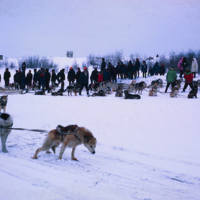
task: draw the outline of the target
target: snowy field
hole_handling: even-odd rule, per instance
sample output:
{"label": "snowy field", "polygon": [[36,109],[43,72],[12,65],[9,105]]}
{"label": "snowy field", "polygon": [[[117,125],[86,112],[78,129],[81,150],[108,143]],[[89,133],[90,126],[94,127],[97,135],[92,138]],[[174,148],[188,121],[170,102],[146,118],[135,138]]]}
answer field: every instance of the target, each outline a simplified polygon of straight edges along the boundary
{"label": "snowy field", "polygon": [[[7,111],[14,117],[14,127],[33,128],[49,130],[53,129],[59,124],[63,125],[76,124],[83,126],[91,130],[98,141],[95,155],[90,154],[84,146],[79,146],[76,152],[77,162],[70,160],[71,149],[66,150],[62,160],[58,160],[59,147],[56,154],[39,153],[38,161],[31,158],[38,147],[43,143],[46,133],[40,133],[24,131],[12,131],[8,138],[7,144],[9,153],[0,153],[0,200],[7,200],[79,200],[122,200],[200,200],[200,136],[199,131],[200,99],[187,99],[189,88],[184,93],[180,93],[177,98],[170,98],[169,93],[165,94],[163,87],[157,97],[149,97],[147,89],[143,93],[141,100],[126,100],[122,98],[116,98],[113,94],[106,97],[87,97],[85,92],[80,96],[36,96],[32,93],[22,95],[18,94],[9,95]],[[158,76],[146,79],[149,83]]]}

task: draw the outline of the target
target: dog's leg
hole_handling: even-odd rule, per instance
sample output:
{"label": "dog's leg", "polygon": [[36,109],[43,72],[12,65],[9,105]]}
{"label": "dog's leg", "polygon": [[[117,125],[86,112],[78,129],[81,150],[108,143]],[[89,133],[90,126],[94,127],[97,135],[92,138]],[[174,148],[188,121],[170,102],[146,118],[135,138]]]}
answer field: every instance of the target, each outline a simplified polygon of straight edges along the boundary
{"label": "dog's leg", "polygon": [[78,160],[77,157],[76,159],[74,155],[76,147],[76,146],[72,148],[71,156],[71,160],[78,161]]}
{"label": "dog's leg", "polygon": [[51,148],[55,155],[56,152],[55,150],[56,148],[56,146],[55,146],[51,147]]}
{"label": "dog's leg", "polygon": [[58,144],[55,145],[51,147],[51,148],[55,155],[56,152],[56,148],[60,145]]}
{"label": "dog's leg", "polygon": [[38,157],[39,152],[44,151],[48,151],[50,147],[48,146],[41,146],[43,147],[38,148],[35,153],[33,157],[31,158],[35,159],[39,158]]}
{"label": "dog's leg", "polygon": [[6,134],[1,135],[2,151],[2,152],[7,153],[8,151],[6,147],[6,142],[8,135],[8,133]]}
{"label": "dog's leg", "polygon": [[62,159],[63,154],[66,148],[69,141],[68,140],[64,143],[63,144],[60,150],[59,159]]}

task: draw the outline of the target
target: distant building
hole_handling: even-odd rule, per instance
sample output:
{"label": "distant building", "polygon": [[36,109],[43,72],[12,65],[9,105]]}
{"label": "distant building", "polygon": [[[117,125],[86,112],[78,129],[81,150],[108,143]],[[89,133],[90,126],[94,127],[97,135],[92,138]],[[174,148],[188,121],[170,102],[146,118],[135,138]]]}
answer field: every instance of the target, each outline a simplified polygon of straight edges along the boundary
{"label": "distant building", "polygon": [[73,51],[67,51],[66,56],[72,58],[73,56]]}

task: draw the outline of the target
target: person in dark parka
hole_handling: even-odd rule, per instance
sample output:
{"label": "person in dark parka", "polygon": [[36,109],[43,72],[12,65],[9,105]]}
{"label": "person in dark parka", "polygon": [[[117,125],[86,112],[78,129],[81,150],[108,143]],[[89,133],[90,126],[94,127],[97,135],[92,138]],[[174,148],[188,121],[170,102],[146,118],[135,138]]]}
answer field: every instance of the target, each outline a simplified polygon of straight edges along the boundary
{"label": "person in dark parka", "polygon": [[141,65],[139,59],[140,58],[136,58],[135,67],[136,73],[136,77],[139,77],[140,65]]}
{"label": "person in dark parka", "polygon": [[51,86],[54,87],[56,86],[57,75],[56,74],[55,69],[52,70],[51,79]]}
{"label": "person in dark parka", "polygon": [[110,74],[111,78],[112,83],[113,82],[117,82],[117,80],[116,77],[117,79],[116,74],[117,76],[116,67],[115,69],[114,65],[111,65],[113,64],[109,62],[108,65],[108,70]]}
{"label": "person in dark parka", "polygon": [[8,68],[7,67],[4,73],[4,75],[5,87],[9,87],[9,83],[11,75]]}
{"label": "person in dark parka", "polygon": [[69,82],[69,85],[74,84],[74,83],[76,76],[74,69],[71,67],[70,67],[67,78]]}
{"label": "person in dark parka", "polygon": [[76,74],[76,82],[79,86],[80,85],[79,80],[81,72],[80,68],[78,66]]}
{"label": "person in dark parka", "polygon": [[146,61],[143,61],[142,64],[141,69],[143,77],[144,78],[146,78],[147,74],[147,66]]}
{"label": "person in dark parka", "polygon": [[98,72],[96,67],[95,67],[91,74],[90,78],[91,84],[97,83],[98,81]]}
{"label": "person in dark parka", "polygon": [[60,70],[61,71],[57,74],[57,78],[60,85],[61,82],[61,88],[59,89],[63,92],[64,92],[64,88],[65,74],[65,69],[64,69]]}
{"label": "person in dark parka", "polygon": [[81,95],[82,90],[85,86],[87,93],[88,96],[89,94],[88,82],[89,80],[89,74],[87,68],[88,67],[84,67],[84,71],[82,72],[81,73],[78,81],[80,85],[79,95]]}
{"label": "person in dark parka", "polygon": [[103,71],[106,67],[106,65],[105,58],[102,58],[101,67],[101,71]]}
{"label": "person in dark parka", "polygon": [[49,87],[51,76],[50,71],[49,73],[49,69],[46,69],[45,72],[45,86],[46,90],[50,91],[49,90],[50,88]]}
{"label": "person in dark parka", "polygon": [[109,69],[105,69],[103,72],[103,82],[106,82],[104,83],[109,82],[111,81],[111,75],[109,71],[107,70]]}
{"label": "person in dark parka", "polygon": [[18,90],[20,85],[20,72],[21,71],[17,70],[16,71],[13,78],[14,80],[15,89]]}
{"label": "person in dark parka", "polygon": [[30,69],[26,77],[26,84],[29,90],[32,86],[32,82],[33,76],[31,71]]}
{"label": "person in dark parka", "polygon": [[134,66],[131,60],[128,62],[128,75],[129,79],[133,79],[133,70]]}
{"label": "person in dark parka", "polygon": [[42,69],[38,71],[39,79],[39,90],[42,86],[42,90],[45,90],[45,69],[44,68],[40,68]]}

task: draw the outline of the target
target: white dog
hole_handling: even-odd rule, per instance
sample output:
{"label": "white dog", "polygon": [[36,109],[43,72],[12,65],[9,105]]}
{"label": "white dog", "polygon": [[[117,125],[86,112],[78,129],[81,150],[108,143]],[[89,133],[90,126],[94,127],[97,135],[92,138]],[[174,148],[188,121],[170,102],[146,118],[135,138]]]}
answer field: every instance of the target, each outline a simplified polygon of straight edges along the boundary
{"label": "white dog", "polygon": [[9,152],[8,151],[6,147],[6,144],[7,138],[9,134],[11,131],[11,129],[10,129],[13,125],[13,120],[11,116],[9,114],[5,113],[0,113],[0,133],[2,148],[2,152],[7,153],[5,152]]}

